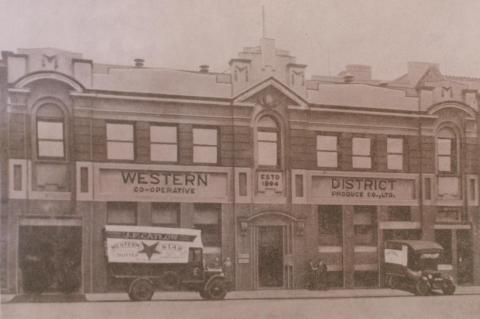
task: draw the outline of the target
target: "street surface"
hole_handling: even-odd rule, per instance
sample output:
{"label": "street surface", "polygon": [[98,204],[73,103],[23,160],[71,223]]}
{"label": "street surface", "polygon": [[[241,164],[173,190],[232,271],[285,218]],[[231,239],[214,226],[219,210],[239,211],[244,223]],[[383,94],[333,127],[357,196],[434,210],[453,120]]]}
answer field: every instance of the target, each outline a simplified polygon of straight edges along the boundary
{"label": "street surface", "polygon": [[438,319],[447,318],[476,319],[480,318],[480,295],[473,295],[435,296],[421,297],[413,296],[374,297],[305,298],[289,299],[241,299],[218,301],[188,300],[159,300],[148,302],[131,302],[127,301],[103,302],[49,303],[7,303],[1,304],[1,319],[24,319],[46,318],[50,319],[79,318],[114,318],[118,319],[149,318],[192,318],[199,319],[224,318],[228,319],[263,318],[269,319],[286,318],[302,319],[307,318],[353,318],[357,319],[366,318],[397,318],[401,319],[414,318],[433,318]]}

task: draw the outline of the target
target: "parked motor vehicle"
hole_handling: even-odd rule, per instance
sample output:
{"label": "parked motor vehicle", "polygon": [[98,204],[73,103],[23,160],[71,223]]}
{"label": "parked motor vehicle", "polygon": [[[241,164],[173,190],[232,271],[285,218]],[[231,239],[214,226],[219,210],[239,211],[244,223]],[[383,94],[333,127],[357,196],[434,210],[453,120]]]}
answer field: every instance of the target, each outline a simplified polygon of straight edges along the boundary
{"label": "parked motor vehicle", "polygon": [[130,299],[134,301],[145,301],[151,299],[155,290],[189,290],[198,291],[201,297],[205,299],[217,300],[224,299],[230,285],[223,273],[222,269],[213,269],[205,267],[203,259],[203,245],[201,239],[201,231],[195,229],[155,227],[108,225],[104,228],[106,253],[109,273],[112,278],[123,283]]}
{"label": "parked motor vehicle", "polygon": [[435,289],[440,290],[447,295],[452,295],[455,291],[456,287],[452,276],[438,270],[439,261],[443,252],[442,246],[437,243],[432,241],[416,240],[390,240],[385,242],[384,257],[385,282],[388,287],[395,289],[402,289],[413,290],[418,295],[428,295]]}

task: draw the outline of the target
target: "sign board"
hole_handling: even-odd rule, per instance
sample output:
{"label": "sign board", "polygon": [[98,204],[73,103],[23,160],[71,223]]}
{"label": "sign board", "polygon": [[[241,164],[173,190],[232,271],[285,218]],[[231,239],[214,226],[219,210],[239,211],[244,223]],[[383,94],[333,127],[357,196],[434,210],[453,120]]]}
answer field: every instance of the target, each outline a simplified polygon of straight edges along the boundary
{"label": "sign board", "polygon": [[282,192],[283,190],[283,174],[280,172],[258,172],[257,175],[258,187],[258,191],[261,192],[265,192],[269,190],[276,192]]}
{"label": "sign board", "polygon": [[215,198],[223,196],[227,196],[227,173],[211,173],[201,172],[179,171],[174,172],[170,171],[141,170],[121,169],[100,169],[100,193],[105,195],[146,196],[156,197],[169,196]]}
{"label": "sign board", "polygon": [[384,250],[384,254],[385,262],[394,264],[406,266],[407,264],[407,258],[408,248],[406,245],[402,245],[402,249],[401,250],[393,249],[386,249]]}
{"label": "sign board", "polygon": [[105,228],[106,251],[108,262],[113,263],[188,263],[189,249],[191,247],[203,248],[202,247],[200,230],[175,228],[153,227],[129,226],[121,226],[107,225]]}
{"label": "sign board", "polygon": [[411,179],[398,179],[382,178],[360,177],[348,177],[326,176],[314,176],[312,179],[312,195],[319,198],[338,199],[352,199],[384,201],[393,200],[413,200],[415,197],[415,181]]}

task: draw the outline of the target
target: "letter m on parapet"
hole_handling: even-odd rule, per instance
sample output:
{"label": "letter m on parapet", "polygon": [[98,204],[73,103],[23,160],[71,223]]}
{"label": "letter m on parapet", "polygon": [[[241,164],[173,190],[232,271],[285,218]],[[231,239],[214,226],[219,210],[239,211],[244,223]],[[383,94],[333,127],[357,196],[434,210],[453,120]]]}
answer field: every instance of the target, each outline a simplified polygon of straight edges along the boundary
{"label": "letter m on parapet", "polygon": [[42,67],[48,69],[57,69],[58,67],[58,60],[57,55],[51,55],[43,54],[42,59]]}

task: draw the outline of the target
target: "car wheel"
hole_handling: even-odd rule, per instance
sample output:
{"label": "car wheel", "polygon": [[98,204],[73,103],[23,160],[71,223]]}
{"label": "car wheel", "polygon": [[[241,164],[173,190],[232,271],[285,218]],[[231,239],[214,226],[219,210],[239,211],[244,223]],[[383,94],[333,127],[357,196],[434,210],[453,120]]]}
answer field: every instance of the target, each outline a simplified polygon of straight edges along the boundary
{"label": "car wheel", "polygon": [[160,283],[160,287],[162,290],[171,291],[178,289],[179,285],[179,278],[177,273],[173,271],[167,271],[161,276]]}
{"label": "car wheel", "polygon": [[133,281],[132,282],[129,287],[128,294],[131,300],[136,301],[146,301],[151,300],[152,297],[154,292],[154,288],[151,282],[146,279],[140,278],[138,278]]}
{"label": "car wheel", "polygon": [[425,296],[429,294],[430,292],[430,284],[425,280],[421,280],[423,279],[419,280],[418,280],[415,286],[416,294],[421,296]]}
{"label": "car wheel", "polygon": [[442,289],[443,293],[446,295],[453,295],[456,289],[456,288],[452,281],[450,280],[446,280],[443,282]]}
{"label": "car wheel", "polygon": [[215,279],[208,283],[208,284],[205,290],[205,293],[208,299],[215,300],[220,300],[224,299],[227,293],[227,290],[224,279]]}

